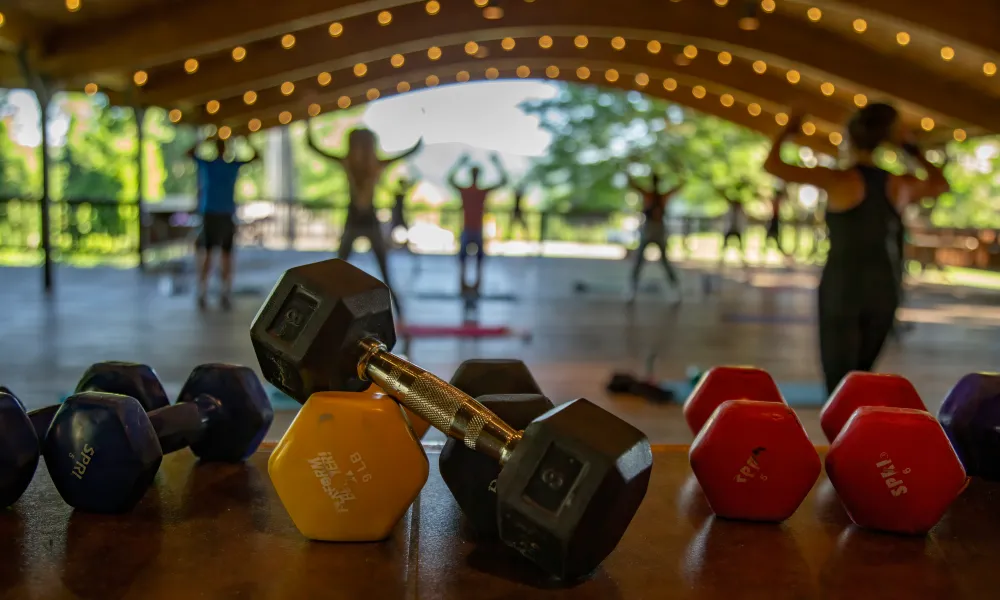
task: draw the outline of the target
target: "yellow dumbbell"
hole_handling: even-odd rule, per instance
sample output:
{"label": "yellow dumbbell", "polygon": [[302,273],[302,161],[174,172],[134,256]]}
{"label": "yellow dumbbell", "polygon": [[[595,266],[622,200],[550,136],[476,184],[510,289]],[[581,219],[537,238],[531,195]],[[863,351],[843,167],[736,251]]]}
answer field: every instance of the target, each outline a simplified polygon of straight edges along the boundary
{"label": "yellow dumbbell", "polygon": [[428,476],[428,460],[409,419],[398,404],[373,385],[364,392],[325,392],[313,394],[303,406],[272,454],[268,466],[268,472],[279,497],[299,531],[307,538],[326,541],[375,541],[385,539],[419,493]]}

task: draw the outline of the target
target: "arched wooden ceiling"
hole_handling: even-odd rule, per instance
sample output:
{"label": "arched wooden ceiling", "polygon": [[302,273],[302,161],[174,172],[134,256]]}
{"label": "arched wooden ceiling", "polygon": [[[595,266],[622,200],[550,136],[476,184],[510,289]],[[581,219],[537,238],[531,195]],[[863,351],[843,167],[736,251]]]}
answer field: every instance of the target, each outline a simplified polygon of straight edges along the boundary
{"label": "arched wooden ceiling", "polygon": [[[776,116],[796,109],[809,113],[817,132],[802,136],[802,143],[830,152],[839,127],[859,103],[878,100],[894,101],[908,121],[923,130],[928,142],[1000,131],[1000,76],[995,76],[1000,49],[1000,12],[994,0],[955,0],[949,4],[925,0],[635,0],[280,0],[47,0],[1,0],[0,48],[9,53],[0,66],[0,81],[8,86],[24,84],[15,52],[37,73],[67,90],[95,82],[113,101],[176,108],[184,121],[207,122],[242,132],[256,119],[264,127],[305,116],[311,103],[324,111],[335,110],[341,97],[363,102],[372,88],[385,97],[403,80],[416,90],[433,74],[442,83],[454,82],[462,70],[474,81],[494,66],[498,77],[517,77],[517,67],[526,67],[537,78],[550,66],[559,68],[558,79],[576,80],[579,66],[591,69],[589,81],[663,97],[766,133],[774,132]],[[483,6],[502,9],[502,18],[489,20]],[[331,73],[331,82],[324,86],[316,82],[318,73]],[[252,107],[242,100],[248,90],[257,94]],[[296,89],[287,96],[279,90],[287,81]],[[677,82],[674,92],[663,88],[664,79]],[[435,61],[427,56],[431,46],[442,52]],[[469,41],[480,47],[472,56],[465,51]],[[197,59],[197,70],[189,74],[184,65]],[[363,77],[353,74],[356,64],[366,65]],[[612,83],[605,76],[609,68],[620,74]],[[401,67],[391,64],[395,54],[404,57]],[[700,86],[706,92],[701,99],[691,93]],[[761,107],[759,116],[749,114],[750,105]],[[756,28],[746,28],[747,19],[756,19]]]}

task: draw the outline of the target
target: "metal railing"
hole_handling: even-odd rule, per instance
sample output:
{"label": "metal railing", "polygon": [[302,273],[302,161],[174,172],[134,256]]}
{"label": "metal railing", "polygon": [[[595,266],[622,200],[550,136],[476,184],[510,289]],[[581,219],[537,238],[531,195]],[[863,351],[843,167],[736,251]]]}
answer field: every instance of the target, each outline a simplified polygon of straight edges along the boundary
{"label": "metal railing", "polygon": [[[103,199],[75,199],[50,203],[51,245],[54,260],[83,260],[88,263],[113,262],[132,264],[139,262],[139,248],[144,248],[145,263],[165,261],[190,254],[198,225],[198,217],[190,217],[188,207],[170,207],[153,202],[146,205],[141,228],[138,203]],[[573,211],[524,211],[522,221],[516,223],[510,209],[486,211],[484,232],[488,243],[515,252],[534,254],[558,254],[559,244],[633,249],[638,241],[638,214],[626,212]],[[278,200],[247,201],[239,206],[239,245],[331,251],[338,246],[347,212],[346,203]],[[996,231],[954,228],[911,229],[907,256],[924,264],[961,266],[1000,270],[1000,241]],[[38,199],[0,198],[0,251],[24,253],[29,257],[42,255],[41,214]],[[411,207],[406,214],[411,233],[410,244],[418,251],[454,253],[462,226],[462,213],[459,207],[449,206],[440,208]],[[709,232],[722,232],[724,217],[689,215],[668,217],[667,226],[672,235],[688,235]],[[796,242],[804,235],[810,238],[822,225],[809,219],[783,223],[797,229]],[[389,236],[390,208],[380,208],[377,213]],[[750,219],[750,228],[766,225],[762,221]]]}
{"label": "metal railing", "polygon": [[[120,202],[103,199],[74,199],[50,203],[51,245],[53,253],[59,258],[66,255],[103,256],[117,257],[137,254],[139,246],[139,208],[136,202]],[[40,253],[42,247],[40,206],[38,199],[0,198],[0,248]]]}

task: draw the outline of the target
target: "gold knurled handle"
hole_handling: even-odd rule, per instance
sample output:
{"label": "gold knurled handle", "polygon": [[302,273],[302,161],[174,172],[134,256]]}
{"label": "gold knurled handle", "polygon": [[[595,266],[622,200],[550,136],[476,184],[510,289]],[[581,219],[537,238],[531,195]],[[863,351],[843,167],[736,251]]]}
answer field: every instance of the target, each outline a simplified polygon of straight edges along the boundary
{"label": "gold knurled handle", "polygon": [[503,463],[507,461],[521,437],[521,432],[515,430],[477,401],[434,375],[387,351],[385,346],[375,340],[367,339],[361,342],[362,356],[358,366],[358,373],[365,379],[371,380],[391,396],[445,434],[461,441],[468,447],[488,455]]}

